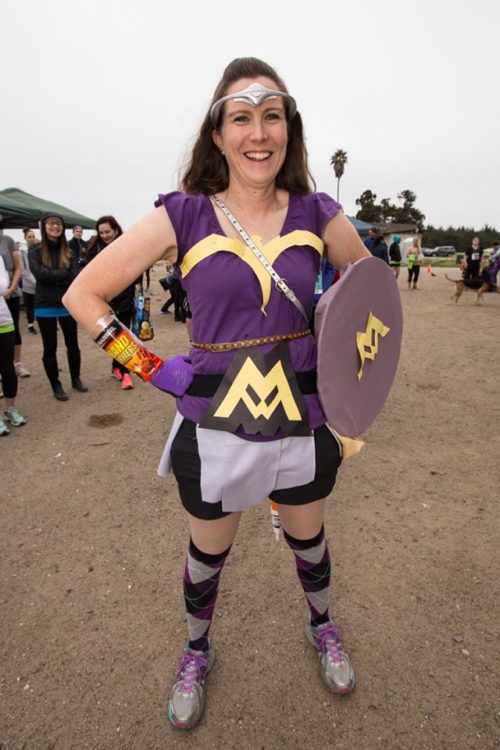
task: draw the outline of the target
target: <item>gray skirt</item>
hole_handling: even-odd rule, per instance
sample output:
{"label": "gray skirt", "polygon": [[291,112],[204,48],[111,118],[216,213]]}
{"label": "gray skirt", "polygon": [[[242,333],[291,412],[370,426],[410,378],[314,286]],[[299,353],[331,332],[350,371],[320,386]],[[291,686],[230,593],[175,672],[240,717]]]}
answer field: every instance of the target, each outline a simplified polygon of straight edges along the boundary
{"label": "gray skirt", "polygon": [[262,442],[250,441],[228,432],[202,428],[177,413],[158,468],[159,476],[167,476],[172,469],[177,480],[183,505],[193,516],[201,518],[219,518],[230,512],[243,510],[268,498],[284,504],[305,504],[326,496],[334,486],[337,470],[341,461],[341,447],[337,440],[325,425],[305,437],[292,437]]}

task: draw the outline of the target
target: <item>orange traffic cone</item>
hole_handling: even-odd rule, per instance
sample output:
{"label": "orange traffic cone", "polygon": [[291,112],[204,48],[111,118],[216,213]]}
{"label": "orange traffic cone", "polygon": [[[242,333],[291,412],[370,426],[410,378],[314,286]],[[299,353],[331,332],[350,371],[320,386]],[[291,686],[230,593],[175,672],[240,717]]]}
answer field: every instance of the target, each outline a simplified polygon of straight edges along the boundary
{"label": "orange traffic cone", "polygon": [[427,269],[427,273],[431,274],[432,272],[430,264],[428,264]]}

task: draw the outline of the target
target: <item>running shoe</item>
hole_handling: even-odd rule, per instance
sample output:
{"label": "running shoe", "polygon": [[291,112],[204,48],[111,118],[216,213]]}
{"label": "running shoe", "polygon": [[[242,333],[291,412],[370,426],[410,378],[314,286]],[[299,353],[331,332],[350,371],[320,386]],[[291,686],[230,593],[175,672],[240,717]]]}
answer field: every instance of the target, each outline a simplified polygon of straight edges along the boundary
{"label": "running shoe", "polygon": [[4,420],[0,418],[0,436],[4,436],[10,434],[10,431],[7,425]]}
{"label": "running shoe", "polygon": [[34,324],[28,324],[27,329],[29,333],[34,334],[34,335],[38,333],[36,328]]}
{"label": "running shoe", "polygon": [[169,697],[167,713],[168,719],[175,728],[184,729],[193,728],[200,720],[204,710],[206,698],[205,693],[205,679],[215,660],[215,652],[211,645],[207,652],[194,650],[185,646],[179,665],[179,669]]}
{"label": "running shoe", "polygon": [[318,652],[320,663],[320,676],[325,685],[330,692],[338,694],[346,694],[351,692],[355,685],[355,675],[348,655],[341,644],[341,630],[332,620],[317,626],[312,626],[307,622],[306,627],[306,635],[309,641]]}
{"label": "running shoe", "polygon": [[122,381],[122,385],[121,386],[123,390],[129,390],[134,388],[134,387],[131,376],[128,372],[123,375]]}
{"label": "running shoe", "polygon": [[18,427],[24,425],[27,421],[25,417],[14,407],[9,408],[4,410],[4,419],[10,422],[13,427]]}
{"label": "running shoe", "polygon": [[117,380],[117,381],[121,381],[123,377],[123,375],[120,369],[116,367],[117,368],[112,368],[112,371],[111,376]]}
{"label": "running shoe", "polygon": [[15,363],[15,371],[18,377],[25,378],[30,376],[30,373],[22,363],[18,362],[19,363]]}

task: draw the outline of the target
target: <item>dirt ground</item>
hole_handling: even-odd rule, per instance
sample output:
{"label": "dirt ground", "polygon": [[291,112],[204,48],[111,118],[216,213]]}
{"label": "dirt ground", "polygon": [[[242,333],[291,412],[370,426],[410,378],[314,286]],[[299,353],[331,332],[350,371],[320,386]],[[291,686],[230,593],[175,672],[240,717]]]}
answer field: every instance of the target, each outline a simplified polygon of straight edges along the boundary
{"label": "dirt ground", "polygon": [[[82,331],[83,377],[91,389],[88,394],[70,393],[69,403],[55,402],[42,368],[40,336],[24,335],[25,361],[33,376],[20,382],[18,405],[30,422],[1,440],[1,604],[0,750],[157,750],[167,748],[262,750],[325,748],[344,750],[483,750],[500,747],[498,518],[499,514],[499,449],[500,295],[488,294],[482,306],[476,306],[474,292],[465,293],[457,306],[449,301],[453,288],[439,268],[433,277],[424,270],[420,291],[407,291],[404,271],[399,281],[405,316],[404,344],[398,374],[384,411],[365,435],[366,449],[344,465],[328,506],[327,527],[334,567],[332,611],[340,623],[359,678],[355,692],[346,698],[326,693],[318,676],[317,660],[303,633],[306,608],[287,545],[273,537],[267,503],[247,511],[224,573],[212,634],[218,657],[209,678],[207,710],[200,726],[192,732],[175,732],[166,721],[165,703],[185,633],[181,580],[187,534],[173,479],[158,479],[155,468],[175,410],[172,398],[138,381],[134,390],[126,393],[109,377],[109,360]],[[158,313],[164,295],[157,281],[163,269],[155,268],[152,283],[156,349],[163,357],[186,351],[186,326]],[[66,362],[61,348],[62,384],[69,386]]]}

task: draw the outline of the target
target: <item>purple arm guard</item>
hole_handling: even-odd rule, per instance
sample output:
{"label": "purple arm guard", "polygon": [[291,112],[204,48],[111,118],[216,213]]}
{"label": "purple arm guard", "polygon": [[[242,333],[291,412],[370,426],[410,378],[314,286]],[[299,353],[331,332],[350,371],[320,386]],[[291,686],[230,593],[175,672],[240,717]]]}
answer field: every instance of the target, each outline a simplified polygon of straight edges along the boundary
{"label": "purple arm guard", "polygon": [[151,383],[157,388],[177,397],[182,397],[191,384],[194,376],[193,368],[188,357],[182,355],[178,355],[165,361],[151,379]]}

